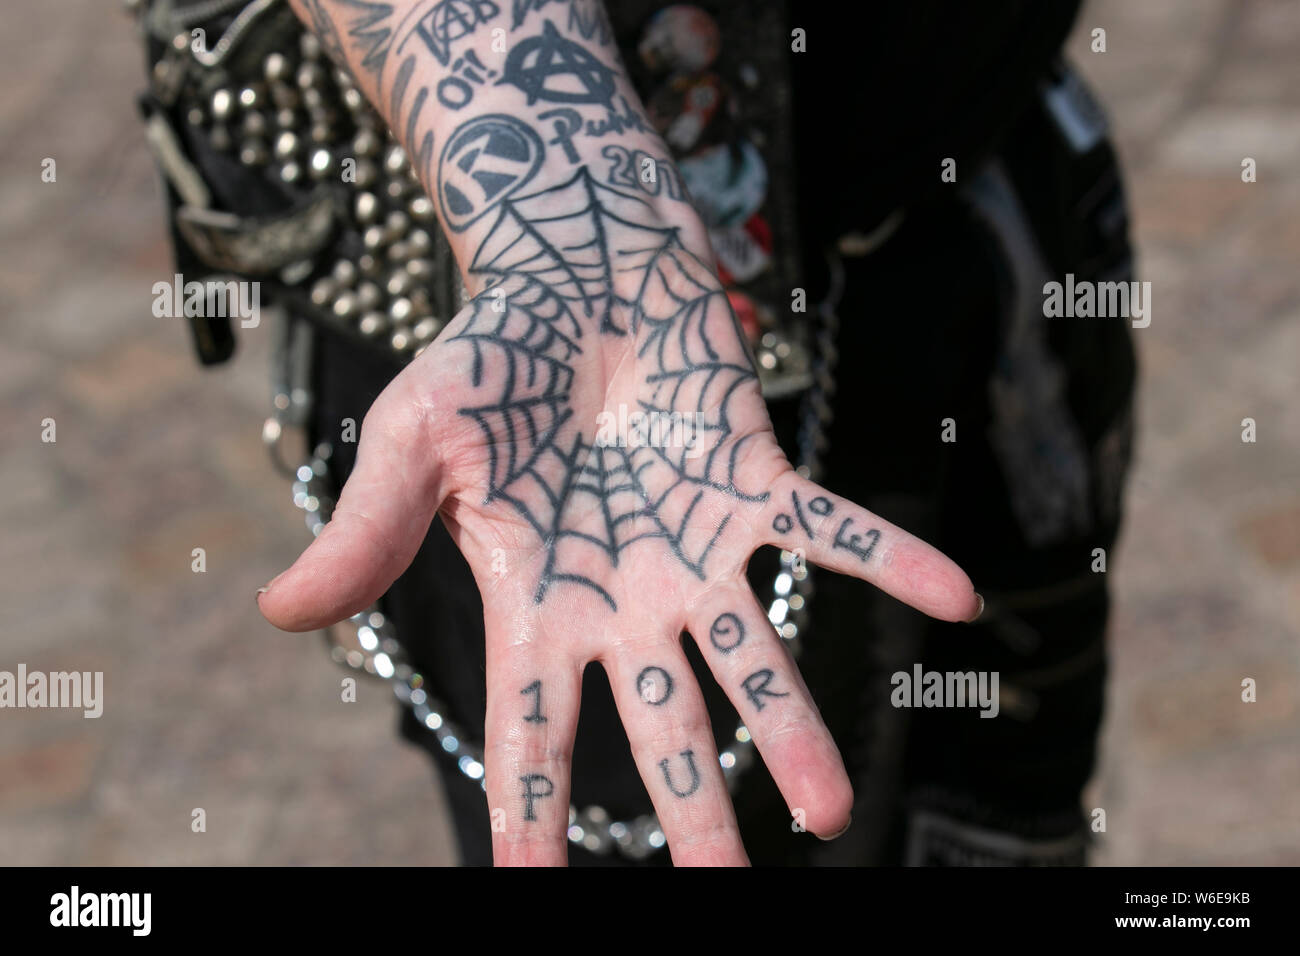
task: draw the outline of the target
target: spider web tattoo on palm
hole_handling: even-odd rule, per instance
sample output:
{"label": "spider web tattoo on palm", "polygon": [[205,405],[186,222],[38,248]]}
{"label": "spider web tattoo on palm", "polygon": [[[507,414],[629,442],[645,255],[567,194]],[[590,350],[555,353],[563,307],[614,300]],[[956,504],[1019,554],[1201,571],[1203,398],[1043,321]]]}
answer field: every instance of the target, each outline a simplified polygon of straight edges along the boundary
{"label": "spider web tattoo on palm", "polygon": [[[726,296],[704,266],[682,245],[676,229],[660,226],[647,202],[597,183],[583,166],[567,183],[503,202],[469,270],[489,277],[489,286],[473,301],[467,324],[451,338],[472,347],[472,386],[491,395],[491,400],[459,410],[480,425],[489,455],[487,503],[506,502],[531,526],[544,546],[545,562],[534,598],[540,603],[555,584],[570,583],[594,590],[616,611],[617,602],[598,578],[600,569],[618,568],[626,550],[641,541],[663,541],[686,569],[703,580],[705,563],[730,520],[735,502],[764,502],[767,493],[746,493],[735,484],[736,459],[749,436],[734,438],[729,407],[737,392],[757,379]],[[586,437],[574,411],[580,389],[594,406],[604,408],[605,378],[598,354],[583,353],[582,342],[589,335],[627,337],[635,356],[636,403],[644,416],[689,416],[695,425],[686,447],[601,441]]]}

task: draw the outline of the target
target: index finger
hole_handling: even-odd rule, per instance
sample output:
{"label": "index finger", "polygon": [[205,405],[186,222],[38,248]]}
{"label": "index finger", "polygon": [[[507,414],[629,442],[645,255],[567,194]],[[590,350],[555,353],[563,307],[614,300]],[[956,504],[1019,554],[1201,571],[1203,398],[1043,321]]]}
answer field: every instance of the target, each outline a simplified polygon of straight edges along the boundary
{"label": "index finger", "polygon": [[984,602],[963,570],[937,549],[873,513],[803,477],[792,469],[777,479],[756,521],[760,543],[773,545],[789,551],[801,551],[816,565],[862,579],[931,617],[950,622],[972,622],[982,611]]}

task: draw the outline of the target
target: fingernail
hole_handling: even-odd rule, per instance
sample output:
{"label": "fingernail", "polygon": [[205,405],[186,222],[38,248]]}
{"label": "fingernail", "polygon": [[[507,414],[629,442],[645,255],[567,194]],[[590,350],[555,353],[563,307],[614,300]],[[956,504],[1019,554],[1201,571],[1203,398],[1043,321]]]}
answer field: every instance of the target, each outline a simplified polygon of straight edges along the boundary
{"label": "fingernail", "polygon": [[849,821],[837,832],[828,836],[823,837],[818,834],[818,838],[824,842],[832,841],[843,835],[852,826],[852,818],[850,814]]}
{"label": "fingernail", "polygon": [[255,602],[260,606],[260,596],[270,590],[269,586],[262,586],[257,589],[255,597]]}
{"label": "fingernail", "polygon": [[976,611],[973,616],[966,621],[966,623],[974,623],[980,618],[985,608],[985,601],[981,594],[976,593],[975,596],[978,602],[978,606]]}

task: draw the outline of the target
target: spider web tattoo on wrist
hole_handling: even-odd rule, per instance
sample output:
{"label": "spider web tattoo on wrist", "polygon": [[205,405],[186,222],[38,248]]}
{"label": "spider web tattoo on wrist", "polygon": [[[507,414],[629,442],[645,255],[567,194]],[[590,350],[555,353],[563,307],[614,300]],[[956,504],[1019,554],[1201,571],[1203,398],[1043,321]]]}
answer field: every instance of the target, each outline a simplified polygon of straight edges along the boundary
{"label": "spider web tattoo on wrist", "polygon": [[[467,323],[449,340],[472,348],[471,381],[489,400],[459,409],[479,424],[490,456],[486,504],[500,502],[511,506],[539,536],[546,557],[534,598],[540,603],[556,585],[570,583],[593,590],[615,611],[618,605],[601,580],[603,570],[618,568],[626,550],[642,541],[661,541],[687,570],[704,580],[706,562],[740,502],[763,502],[768,493],[748,493],[735,485],[736,463],[748,437],[734,438],[729,407],[739,390],[756,387],[756,375],[726,296],[707,268],[682,245],[676,228],[664,227],[648,202],[598,183],[583,166],[567,182],[523,197],[503,199],[469,269],[488,278],[489,286],[472,301]],[[585,353],[582,344],[594,335],[627,338],[636,358],[636,403],[644,416],[690,416],[694,424],[688,447],[603,441],[585,434],[575,411],[575,393],[587,386],[595,406],[603,408],[604,372],[598,348]]]}

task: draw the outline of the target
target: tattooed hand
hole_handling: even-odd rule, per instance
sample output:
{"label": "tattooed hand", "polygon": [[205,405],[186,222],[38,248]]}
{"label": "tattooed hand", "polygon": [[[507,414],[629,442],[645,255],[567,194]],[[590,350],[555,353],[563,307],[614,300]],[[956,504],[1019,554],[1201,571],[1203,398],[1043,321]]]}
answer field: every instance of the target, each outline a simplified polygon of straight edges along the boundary
{"label": "tattooed hand", "polygon": [[[634,102],[612,56],[571,21],[568,33],[534,15],[541,3],[479,3],[471,7],[487,29],[497,15],[513,31],[500,82],[514,88],[511,112],[495,99],[491,110],[431,127],[424,175],[476,296],[427,350],[389,385],[366,416],[354,470],[325,531],[259,600],[267,619],[286,630],[309,630],[343,619],[375,601],[411,562],[436,512],[470,563],[483,599],[487,646],[486,782],[490,808],[504,810],[505,828],[493,833],[497,862],[560,864],[566,860],[569,775],[583,668],[595,659],[606,668],[636,760],[676,863],[733,864],[746,862],[702,698],[680,642],[689,632],[740,713],[791,808],[801,808],[811,832],[830,837],[848,825],[852,791],[840,757],[795,666],[744,578],[748,557],[762,543],[803,550],[816,564],[863,578],[930,615],[949,621],[970,619],[980,603],[964,573],[932,547],[796,474],[776,444],[742,333],[709,264],[698,221],[680,198],[611,180],[599,158],[610,131],[626,126]],[[388,95],[391,123],[406,118],[409,144],[422,141],[413,82],[423,63],[414,52],[387,90],[379,48],[403,49],[401,31],[377,39],[381,4],[339,0],[334,20],[329,0],[311,0],[309,21],[338,27],[335,46],[359,69],[371,58],[375,88]],[[643,130],[618,139],[628,154],[668,155],[654,136]],[[448,46],[426,43],[428,84],[436,85]],[[545,149],[543,112],[569,133],[558,151]],[[409,20],[445,8],[443,3],[412,5]],[[337,37],[366,36],[353,51]]]}

